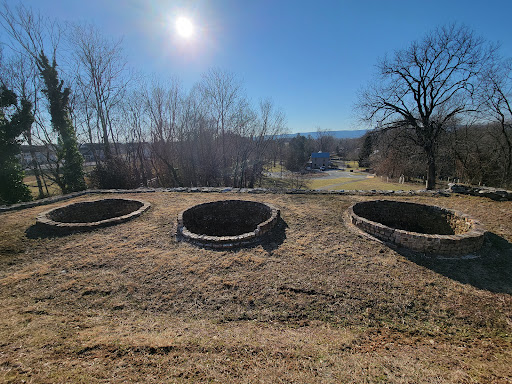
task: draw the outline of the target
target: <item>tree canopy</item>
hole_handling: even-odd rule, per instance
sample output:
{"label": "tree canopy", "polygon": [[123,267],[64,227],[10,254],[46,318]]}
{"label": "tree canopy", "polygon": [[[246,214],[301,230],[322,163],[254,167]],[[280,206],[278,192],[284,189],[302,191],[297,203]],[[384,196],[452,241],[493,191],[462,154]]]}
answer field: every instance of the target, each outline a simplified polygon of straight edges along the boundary
{"label": "tree canopy", "polygon": [[474,97],[479,90],[480,82],[479,74],[483,72],[493,58],[494,50],[485,40],[476,36],[469,27],[453,25],[441,27],[428,34],[421,40],[412,43],[408,48],[396,51],[391,58],[384,57],[377,65],[378,77],[360,96],[358,107],[363,119],[380,129],[405,128],[411,130],[411,139],[424,150],[427,160],[427,189],[435,188],[436,167],[435,156],[440,134],[457,118],[469,112],[476,111]]}
{"label": "tree canopy", "polygon": [[[16,156],[20,153],[20,142],[18,139],[25,131],[29,130],[34,120],[31,110],[32,106],[30,102],[24,99],[21,100],[21,106],[18,106],[16,94],[2,85],[0,88],[0,201],[9,204],[31,200],[31,194],[29,189],[23,182],[24,174],[19,161]],[[10,108],[16,109],[9,118],[6,111]]]}

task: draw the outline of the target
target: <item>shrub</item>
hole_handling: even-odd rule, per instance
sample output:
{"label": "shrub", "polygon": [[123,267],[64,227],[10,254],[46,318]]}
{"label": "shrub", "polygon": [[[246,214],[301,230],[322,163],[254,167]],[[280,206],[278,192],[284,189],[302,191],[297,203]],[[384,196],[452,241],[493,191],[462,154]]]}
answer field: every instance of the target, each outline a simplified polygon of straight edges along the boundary
{"label": "shrub", "polygon": [[32,104],[25,99],[21,99],[21,107],[9,116],[8,109],[18,105],[15,93],[3,86],[0,89],[0,204],[11,204],[23,201],[27,201],[31,200],[31,194],[29,188],[23,183],[24,173],[18,158],[16,157],[20,152],[20,140],[17,138],[29,130],[33,121],[32,108]]}
{"label": "shrub", "polygon": [[98,163],[91,173],[90,178],[92,187],[102,189],[132,189],[137,187],[137,183],[133,173],[128,163],[123,159],[115,157],[100,163]]}

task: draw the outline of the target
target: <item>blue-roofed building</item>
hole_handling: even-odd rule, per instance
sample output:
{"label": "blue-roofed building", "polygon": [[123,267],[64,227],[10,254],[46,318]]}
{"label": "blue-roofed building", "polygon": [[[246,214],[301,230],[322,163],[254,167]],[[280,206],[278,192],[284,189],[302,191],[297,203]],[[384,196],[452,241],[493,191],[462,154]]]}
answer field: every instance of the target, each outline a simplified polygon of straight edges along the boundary
{"label": "blue-roofed building", "polygon": [[317,152],[311,154],[311,168],[315,169],[322,168],[322,167],[326,168],[330,166],[330,154],[327,152]]}

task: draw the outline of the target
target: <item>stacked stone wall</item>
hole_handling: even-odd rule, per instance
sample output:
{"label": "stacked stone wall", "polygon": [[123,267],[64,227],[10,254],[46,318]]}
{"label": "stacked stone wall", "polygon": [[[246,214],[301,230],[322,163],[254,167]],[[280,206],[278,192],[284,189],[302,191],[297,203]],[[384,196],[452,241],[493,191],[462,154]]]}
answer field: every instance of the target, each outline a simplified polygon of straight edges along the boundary
{"label": "stacked stone wall", "polygon": [[209,247],[216,249],[227,249],[250,245],[258,241],[276,225],[280,217],[280,210],[267,204],[252,201],[232,200],[225,200],[200,204],[180,213],[177,219],[178,225],[177,236],[198,246]]}
{"label": "stacked stone wall", "polygon": [[131,199],[101,199],[101,200],[81,202],[74,203],[59,207],[43,212],[37,216],[36,222],[36,226],[42,229],[56,233],[63,234],[81,231],[85,231],[121,223],[132,219],[139,216],[150,207],[150,203],[143,201]]}
{"label": "stacked stone wall", "polygon": [[[463,214],[438,207],[412,203],[376,200],[358,203],[349,208],[349,214],[352,224],[380,240],[402,246],[415,251],[438,255],[461,256],[479,250],[483,244],[485,231],[477,221]],[[406,218],[411,223],[413,228],[417,228],[417,221],[427,230],[420,232],[406,229]],[[388,225],[398,223],[402,228]],[[429,217],[432,217],[432,225],[428,225]],[[442,220],[446,220],[446,224],[441,225]],[[452,228],[447,232],[446,227]]]}
{"label": "stacked stone wall", "polygon": [[497,201],[512,201],[512,191],[507,191],[509,190],[495,188],[483,187],[470,186],[458,184],[449,184],[449,192],[453,193],[470,195],[473,196],[485,197]]}

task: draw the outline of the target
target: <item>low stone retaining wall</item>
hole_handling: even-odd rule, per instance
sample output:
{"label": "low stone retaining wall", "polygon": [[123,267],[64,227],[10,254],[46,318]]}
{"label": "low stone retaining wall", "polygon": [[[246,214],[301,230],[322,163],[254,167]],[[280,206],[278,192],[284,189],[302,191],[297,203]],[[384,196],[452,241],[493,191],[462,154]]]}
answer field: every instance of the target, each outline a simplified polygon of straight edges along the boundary
{"label": "low stone retaining wall", "polygon": [[468,186],[457,184],[449,184],[449,190],[451,193],[464,194],[469,195],[489,198],[496,201],[512,201],[512,191],[508,191],[503,189],[490,188],[484,187],[476,187]]}
{"label": "low stone retaining wall", "polygon": [[379,200],[355,203],[349,208],[348,213],[352,224],[380,240],[408,248],[414,251],[443,256],[462,256],[479,250],[483,244],[485,231],[479,222],[461,213],[444,209],[439,207],[406,202]]}
{"label": "low stone retaining wall", "polygon": [[190,208],[180,213],[177,218],[178,225],[177,232],[177,237],[199,246],[217,249],[227,249],[250,245],[258,241],[276,225],[280,216],[280,210],[270,205],[258,202],[239,200],[225,200],[200,204]]}
{"label": "low stone retaining wall", "polygon": [[41,229],[61,234],[65,234],[73,232],[92,230],[98,228],[118,224],[127,221],[139,216],[150,207],[150,203],[143,201],[131,199],[102,199],[100,200],[90,201],[74,203],[59,207],[43,212],[37,216],[36,222],[36,226]]}
{"label": "low stone retaining wall", "polygon": [[191,187],[189,188],[181,187],[175,188],[147,188],[127,189],[91,190],[83,191],[36,200],[28,202],[15,204],[6,206],[0,206],[0,213],[46,205],[79,197],[84,195],[105,194],[131,194],[165,192],[178,193],[225,193],[238,194],[242,193],[257,194],[295,194],[318,195],[346,195],[369,196],[450,196],[449,192],[442,190],[429,191],[425,190],[410,191],[376,190],[339,190],[335,191],[321,190],[285,189],[249,188],[213,187]]}

